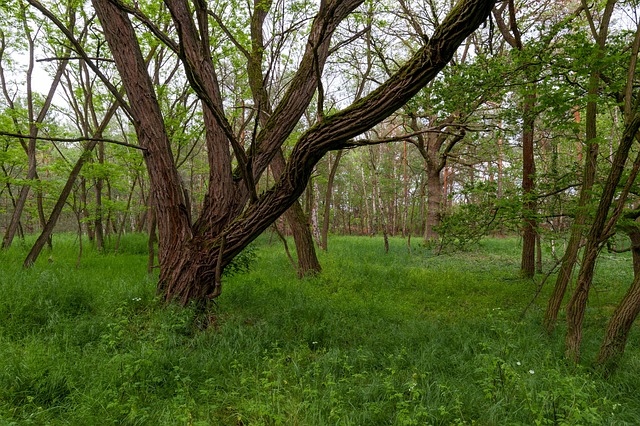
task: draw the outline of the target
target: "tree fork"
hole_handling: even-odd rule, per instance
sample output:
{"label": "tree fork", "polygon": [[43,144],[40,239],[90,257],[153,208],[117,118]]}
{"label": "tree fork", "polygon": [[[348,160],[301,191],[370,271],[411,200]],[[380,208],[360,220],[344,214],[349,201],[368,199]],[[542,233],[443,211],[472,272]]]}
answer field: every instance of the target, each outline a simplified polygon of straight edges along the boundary
{"label": "tree fork", "polygon": [[[282,176],[271,189],[264,193],[237,218],[233,220],[217,235],[207,232],[193,232],[187,218],[181,193],[181,187],[164,128],[163,122],[132,26],[125,13],[108,0],[93,0],[127,93],[140,145],[147,149],[145,156],[158,217],[160,277],[159,288],[167,300],[174,300],[183,304],[202,299],[214,294],[216,269],[221,270],[239,253],[294,203],[304,190],[310,178],[314,166],[329,151],[348,147],[350,139],[359,135],[382,121],[403,105],[437,75],[451,59],[458,46],[487,18],[495,2],[491,0],[465,0],[458,3],[435,31],[429,42],[390,78],[367,96],[341,111],[328,116],[302,135],[294,147]],[[270,142],[268,132],[280,133],[282,129],[268,126],[261,131]],[[270,156],[258,154],[257,161],[264,161]],[[277,107],[273,115],[279,115]],[[258,171],[264,166],[257,164]]]}

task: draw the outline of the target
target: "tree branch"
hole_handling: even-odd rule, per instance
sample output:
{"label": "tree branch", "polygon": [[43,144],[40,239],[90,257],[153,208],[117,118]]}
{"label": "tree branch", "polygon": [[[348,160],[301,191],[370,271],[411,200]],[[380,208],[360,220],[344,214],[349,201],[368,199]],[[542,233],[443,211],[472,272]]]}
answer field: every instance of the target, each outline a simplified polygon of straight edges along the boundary
{"label": "tree branch", "polygon": [[[78,137],[80,138],[66,138],[52,137],[36,136],[35,139],[40,140],[56,142],[61,142],[70,143],[91,141],[100,142],[104,142],[118,145],[139,150],[146,152],[147,148],[142,147],[138,145],[135,145],[120,141],[106,138]],[[0,136],[6,136],[15,138],[26,139],[31,139],[32,136],[8,132],[0,131]]]}

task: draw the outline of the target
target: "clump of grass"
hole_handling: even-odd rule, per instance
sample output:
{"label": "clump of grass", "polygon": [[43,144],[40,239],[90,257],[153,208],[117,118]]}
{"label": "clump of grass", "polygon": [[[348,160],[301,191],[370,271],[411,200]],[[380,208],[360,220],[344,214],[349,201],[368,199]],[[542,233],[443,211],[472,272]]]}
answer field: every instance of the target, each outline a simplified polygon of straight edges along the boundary
{"label": "clump of grass", "polygon": [[[475,251],[439,256],[417,249],[409,254],[404,240],[392,239],[389,253],[385,255],[381,238],[333,237],[329,253],[320,253],[324,271],[318,276],[298,281],[280,247],[263,238],[257,242],[252,270],[226,278],[223,294],[205,319],[197,309],[163,305],[155,295],[155,280],[146,276],[146,258],[142,236],[125,236],[119,254],[85,251],[80,267],[75,269],[77,242],[72,238],[58,238],[53,263],[43,262],[27,272],[18,267],[23,253],[19,247],[1,254],[0,289],[5,296],[0,302],[0,424],[148,424],[152,425],[365,424],[633,424],[640,415],[636,375],[640,372],[636,330],[619,374],[606,381],[589,371],[588,362],[577,368],[564,363],[562,327],[553,337],[543,333],[540,323],[547,288],[522,319],[520,314],[538,289],[535,282],[518,278],[517,239],[489,240]],[[584,360],[593,358],[606,320],[592,320],[585,335]],[[589,313],[604,314],[600,302],[610,304],[624,292],[623,286],[601,286]],[[621,274],[621,261],[602,259],[597,279],[606,283],[608,274]]]}

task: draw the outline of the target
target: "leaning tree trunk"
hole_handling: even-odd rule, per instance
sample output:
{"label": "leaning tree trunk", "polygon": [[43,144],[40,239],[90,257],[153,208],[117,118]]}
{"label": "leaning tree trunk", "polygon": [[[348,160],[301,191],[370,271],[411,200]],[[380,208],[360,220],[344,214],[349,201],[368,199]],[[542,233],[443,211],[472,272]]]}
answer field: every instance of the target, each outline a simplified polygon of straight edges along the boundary
{"label": "leaning tree trunk", "polygon": [[598,145],[594,140],[590,142],[586,158],[582,184],[575,218],[571,228],[571,232],[567,247],[563,256],[559,273],[555,285],[554,289],[548,303],[544,318],[544,327],[550,334],[555,328],[559,311],[578,256],[578,253],[584,232],[584,227],[587,220],[588,214],[585,210],[589,202],[592,197],[591,193],[595,179],[597,163]]}
{"label": "leaning tree trunk", "polygon": [[[296,200],[288,210],[284,214],[293,235],[295,244],[298,264],[297,271],[299,277],[314,275],[321,272],[321,266],[318,260],[308,218],[302,208],[300,202]],[[275,156],[271,166],[275,179],[279,179],[284,171],[286,163],[281,151]]]}
{"label": "leaning tree trunk", "polygon": [[[28,181],[37,181],[36,143],[39,130],[39,126],[44,120],[49,110],[57,88],[65,69],[68,64],[68,59],[62,60],[58,66],[47,95],[37,117],[34,111],[34,96],[32,90],[32,74],[35,61],[34,56],[35,49],[34,44],[34,40],[28,27],[25,14],[23,14],[23,23],[29,47],[29,62],[26,79],[27,93],[28,116],[30,124],[29,129],[29,140],[27,144],[22,144],[28,157],[28,169],[26,179]],[[18,229],[30,190],[30,183],[28,183],[22,188],[14,209],[10,222],[3,237],[2,248],[5,249],[10,247]],[[40,222],[44,226],[44,215],[42,204],[41,194],[38,192],[38,210]],[[64,56],[69,56],[66,51]]]}
{"label": "leaning tree trunk", "polygon": [[[600,70],[596,68],[590,75],[588,89],[589,99],[586,106],[585,138],[588,148],[584,169],[583,180],[578,203],[578,209],[572,226],[570,239],[562,261],[560,272],[557,278],[555,288],[549,301],[544,320],[544,325],[548,332],[552,331],[557,321],[557,316],[575,265],[581,240],[584,232],[583,227],[587,220],[586,208],[592,198],[591,194],[596,174],[599,146],[597,142],[597,104],[595,100],[600,90]],[[598,57],[604,56],[605,44],[608,32],[609,22],[613,9],[615,1],[609,0],[605,9],[600,29],[596,39],[596,44],[598,48]]]}
{"label": "leaning tree trunk", "polygon": [[587,237],[582,263],[574,292],[567,306],[567,325],[566,346],[565,350],[567,358],[575,362],[579,361],[582,336],[582,326],[589,292],[593,277],[597,255],[601,245],[601,240],[610,207],[623,171],[631,147],[640,126],[640,111],[636,111],[632,117],[626,123],[623,135],[603,190],[601,198],[594,220]]}
{"label": "leaning tree trunk", "polygon": [[625,296],[616,309],[607,327],[603,341],[596,359],[596,364],[605,370],[605,374],[611,374],[617,367],[620,359],[624,352],[631,328],[640,311],[640,228],[635,226],[627,231],[631,241],[631,247],[633,259],[634,277],[633,281]]}
{"label": "leaning tree trunk", "polygon": [[602,367],[608,375],[612,373],[616,368],[625,348],[631,328],[640,311],[640,274],[636,274],[630,288],[623,299],[617,307],[613,315],[608,324],[604,339],[596,359],[596,364]]}
{"label": "leaning tree trunk", "polygon": [[[51,239],[53,232],[62,211],[84,164],[90,157],[92,151],[97,144],[98,139],[102,138],[102,133],[117,110],[119,105],[118,102],[114,102],[106,113],[98,129],[95,131],[93,140],[88,142],[69,175],[66,182],[40,235],[32,247],[23,264],[25,268],[33,265],[47,242]],[[81,209],[86,208],[86,195],[81,201]],[[86,186],[81,187],[81,193],[86,192]]]}

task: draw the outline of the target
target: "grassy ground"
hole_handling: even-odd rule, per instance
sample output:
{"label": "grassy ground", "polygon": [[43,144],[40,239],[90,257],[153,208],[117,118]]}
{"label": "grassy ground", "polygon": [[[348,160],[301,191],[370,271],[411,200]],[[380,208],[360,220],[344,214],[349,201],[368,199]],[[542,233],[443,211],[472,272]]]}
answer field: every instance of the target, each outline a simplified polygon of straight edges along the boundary
{"label": "grassy ground", "polygon": [[552,337],[542,333],[540,324],[548,287],[522,318],[521,314],[537,290],[535,282],[518,278],[518,240],[487,240],[476,251],[436,257],[415,245],[410,255],[404,239],[391,239],[391,251],[385,255],[381,238],[336,237],[330,240],[329,252],[320,256],[325,271],[318,277],[297,281],[279,245],[265,237],[256,243],[258,258],[252,272],[227,279],[217,307],[203,320],[193,310],[161,305],[154,295],[154,280],[146,275],[145,238],[128,235],[117,255],[86,251],[76,270],[77,242],[71,237],[58,239],[49,263],[46,256],[27,272],[19,267],[29,245],[18,242],[9,252],[0,253],[0,420],[0,424],[107,425],[426,425],[637,424],[640,414],[640,363],[639,334],[636,326],[619,372],[606,381],[589,369],[608,317],[633,276],[629,257],[606,256],[600,261],[586,321],[583,365],[576,367],[563,362],[563,324]]}

